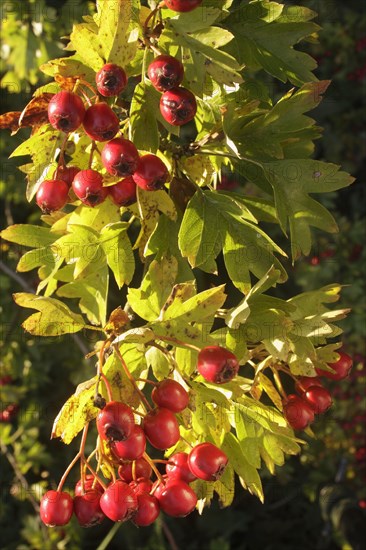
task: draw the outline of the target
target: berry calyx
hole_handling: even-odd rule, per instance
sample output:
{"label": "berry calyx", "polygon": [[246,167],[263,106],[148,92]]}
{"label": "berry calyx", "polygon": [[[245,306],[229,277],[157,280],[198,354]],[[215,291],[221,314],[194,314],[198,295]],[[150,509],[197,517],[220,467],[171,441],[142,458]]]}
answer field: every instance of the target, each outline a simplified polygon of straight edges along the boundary
{"label": "berry calyx", "polygon": [[188,465],[190,470],[197,478],[209,481],[215,481],[220,478],[224,471],[228,462],[228,458],[224,452],[213,444],[209,442],[204,442],[194,447],[190,452],[188,458]]}
{"label": "berry calyx", "polygon": [[36,194],[36,202],[42,211],[44,213],[48,214],[54,211],[60,210],[64,207],[68,200],[69,187],[65,181],[55,179],[53,180],[44,180],[39,187]]}
{"label": "berry calyx", "polygon": [[152,473],[152,468],[144,458],[139,458],[132,462],[127,462],[121,465],[118,469],[118,474],[121,479],[129,483],[135,479],[144,478],[149,479]]}
{"label": "berry calyx", "polygon": [[180,437],[179,426],[176,417],[169,409],[163,408],[157,408],[151,411],[144,417],[142,425],[146,436],[150,443],[157,449],[164,450],[176,444]]}
{"label": "berry calyx", "polygon": [[76,166],[59,166],[56,170],[54,174],[54,179],[61,180],[65,182],[70,188],[76,175],[80,170],[81,169]]}
{"label": "berry calyx", "polygon": [[125,521],[131,518],[137,509],[138,502],[137,500],[137,496],[128,484],[120,480],[118,480],[111,484],[110,484],[99,500],[101,509],[106,516],[113,521],[117,522],[121,521]]}
{"label": "berry calyx", "polygon": [[108,194],[108,188],[103,186],[103,178],[101,174],[95,170],[88,169],[86,170],[82,170],[77,173],[72,183],[72,188],[76,196],[87,206],[94,207],[103,202]]}
{"label": "berry calyx", "polygon": [[102,142],[111,140],[115,136],[119,129],[119,120],[114,111],[110,108],[108,104],[104,102],[100,102],[91,106],[86,110],[83,122],[84,129],[87,135],[93,140]]}
{"label": "berry calyx", "polygon": [[332,403],[332,398],[330,392],[325,388],[318,386],[310,386],[303,395],[303,398],[317,414],[321,414],[327,411],[331,407]]}
{"label": "berry calyx", "polygon": [[113,139],[106,144],[103,149],[101,155],[102,163],[109,173],[115,176],[121,176],[123,177],[131,175],[136,169],[139,158],[139,154],[137,149],[131,141],[121,137]]}
{"label": "berry calyx", "polygon": [[147,526],[151,524],[156,520],[159,515],[160,511],[160,507],[159,502],[156,497],[145,492],[137,495],[137,511],[133,515],[131,519],[134,524],[138,526]]}
{"label": "berry calyx", "polygon": [[99,412],[96,421],[97,429],[100,436],[103,440],[107,440],[111,442],[116,441],[124,441],[132,435],[135,425],[133,412],[131,408],[121,402],[111,401]]}
{"label": "berry calyx", "polygon": [[139,159],[137,167],[133,175],[133,178],[136,184],[143,189],[150,191],[161,189],[168,178],[168,172],[167,168],[162,160],[154,154],[148,154],[143,156]]}
{"label": "berry calyx", "polygon": [[187,407],[189,400],[189,395],[182,385],[172,379],[165,379],[157,384],[153,390],[151,396],[154,403],[160,407],[164,407],[176,413],[180,412]]}
{"label": "berry calyx", "polygon": [[135,425],[131,434],[128,438],[122,441],[112,441],[110,447],[111,450],[114,456],[119,459],[130,460],[135,460],[141,458],[146,448],[146,438],[144,432],[140,426]]}
{"label": "berry calyx", "polygon": [[353,360],[351,356],[343,352],[339,352],[339,359],[335,362],[328,365],[335,371],[334,373],[320,369],[316,369],[318,376],[323,377],[334,380],[342,380],[348,376],[353,364]]}
{"label": "berry calyx", "polygon": [[172,125],[177,126],[184,125],[194,118],[197,110],[197,105],[195,97],[193,93],[185,88],[181,87],[176,87],[163,93],[160,99],[160,112],[165,120]]}
{"label": "berry calyx", "polygon": [[161,509],[167,514],[174,517],[184,517],[191,513],[195,509],[197,502],[197,496],[191,487],[183,481],[179,479],[170,479],[162,486],[161,490],[157,492],[156,497],[158,499]]}
{"label": "berry calyx", "polygon": [[56,526],[61,526],[65,525],[70,521],[73,511],[73,499],[68,493],[60,491],[50,490],[42,498],[40,504],[40,518],[44,524],[51,527]]}
{"label": "berry calyx", "polygon": [[197,8],[202,2],[202,0],[165,0],[165,5],[170,9],[177,12],[188,12],[193,10]]}
{"label": "berry calyx", "polygon": [[197,371],[208,381],[218,384],[222,384],[230,381],[237,375],[239,368],[239,363],[235,355],[225,348],[218,346],[207,346],[199,352],[198,356]]}
{"label": "berry calyx", "polygon": [[102,522],[105,516],[100,507],[100,503],[101,493],[96,490],[90,490],[83,495],[75,496],[74,501],[74,512],[79,524],[83,527],[91,527],[98,524]]}
{"label": "berry calyx", "polygon": [[178,452],[170,457],[166,466],[166,472],[169,479],[173,478],[182,480],[189,483],[197,479],[195,475],[191,472],[188,463],[188,454],[184,452]]}
{"label": "berry calyx", "polygon": [[182,63],[177,59],[169,55],[158,55],[148,67],[148,76],[154,88],[161,92],[164,92],[178,86],[182,82],[184,74],[184,69]]}
{"label": "berry calyx", "polygon": [[287,421],[292,428],[296,430],[303,430],[310,424],[314,421],[314,410],[300,397],[294,394],[289,394],[284,405],[284,415]]}
{"label": "berry calyx", "polygon": [[74,491],[74,495],[76,496],[80,496],[92,490],[95,490],[99,492],[99,493],[103,493],[104,489],[98,481],[96,481],[95,486],[94,483],[95,477],[91,474],[89,474],[85,476],[84,483],[84,491],[83,493],[81,479],[76,483]]}
{"label": "berry calyx", "polygon": [[68,133],[75,131],[82,124],[85,114],[85,108],[82,99],[77,95],[68,91],[61,91],[52,97],[48,105],[48,117],[50,124],[56,129]]}
{"label": "berry calyx", "polygon": [[129,176],[113,185],[108,187],[108,191],[114,203],[118,206],[127,206],[135,202],[136,202],[136,184],[132,176]]}
{"label": "berry calyx", "polygon": [[103,66],[97,73],[95,79],[98,91],[102,96],[107,97],[116,96],[123,91],[127,84],[128,79],[126,73],[123,68],[117,65],[112,63],[108,63]]}

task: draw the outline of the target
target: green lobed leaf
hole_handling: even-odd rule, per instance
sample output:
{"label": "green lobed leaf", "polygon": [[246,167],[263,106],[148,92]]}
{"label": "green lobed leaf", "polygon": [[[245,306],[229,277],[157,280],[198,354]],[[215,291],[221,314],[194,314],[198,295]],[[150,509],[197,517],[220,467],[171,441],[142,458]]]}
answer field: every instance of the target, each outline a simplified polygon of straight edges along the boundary
{"label": "green lobed leaf", "polygon": [[1,231],[0,236],[6,240],[17,244],[34,248],[43,248],[52,244],[57,238],[50,232],[49,228],[28,224],[15,224],[17,225],[12,225]]}
{"label": "green lobed leaf", "polygon": [[114,275],[118,287],[121,288],[124,284],[128,284],[131,282],[135,268],[135,261],[130,241],[127,232],[128,224],[123,222],[118,222],[113,224],[109,224],[102,229],[99,242],[106,256],[107,262]]}
{"label": "green lobed leaf", "polygon": [[138,149],[149,151],[155,154],[159,146],[159,135],[156,115],[157,105],[155,99],[155,94],[152,93],[152,86],[146,82],[140,82],[135,88],[130,109],[130,116],[129,137]]}
{"label": "green lobed leaf", "polygon": [[29,293],[17,293],[13,295],[15,301],[19,306],[38,310],[38,312],[27,318],[22,324],[24,329],[34,335],[47,336],[59,336],[63,334],[75,333],[83,329],[85,325],[82,316],[71,311],[65,304],[58,300],[34,295]]}

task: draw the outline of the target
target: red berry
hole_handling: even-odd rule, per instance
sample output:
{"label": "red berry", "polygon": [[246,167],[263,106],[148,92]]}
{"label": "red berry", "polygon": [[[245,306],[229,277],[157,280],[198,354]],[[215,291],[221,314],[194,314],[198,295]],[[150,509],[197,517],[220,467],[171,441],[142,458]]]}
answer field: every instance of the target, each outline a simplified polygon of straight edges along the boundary
{"label": "red berry", "polygon": [[301,395],[310,387],[314,386],[323,387],[321,380],[317,377],[300,377],[296,383],[295,388],[296,392],[300,395]]}
{"label": "red berry", "polygon": [[284,405],[284,415],[286,419],[292,428],[296,430],[301,430],[305,429],[308,425],[314,421],[314,412],[312,408],[300,397],[294,394],[290,394],[292,395],[288,395],[286,403]]}
{"label": "red berry", "polygon": [[100,498],[100,506],[104,514],[113,521],[125,521],[131,518],[131,517],[135,512],[137,508],[137,496],[129,486],[129,485],[119,479],[109,486]]}
{"label": "red berry", "polygon": [[50,490],[42,497],[40,505],[40,519],[48,526],[61,526],[65,525],[70,521],[73,511],[73,499],[68,493],[59,491]]}
{"label": "red berry", "polygon": [[202,2],[202,0],[165,0],[165,5],[170,9],[177,12],[188,12],[193,10],[199,6]]}
{"label": "red berry", "polygon": [[179,426],[175,415],[169,410],[165,408],[157,408],[145,415],[143,422],[143,427],[146,436],[150,443],[157,449],[164,450],[176,444],[180,437]]}
{"label": "red berry", "polygon": [[197,110],[197,104],[193,93],[185,88],[181,87],[177,87],[163,93],[160,99],[160,110],[163,117],[169,124],[176,126],[180,126],[185,124],[194,118]]}
{"label": "red berry", "polygon": [[85,476],[84,485],[84,493],[82,490],[82,484],[81,480],[78,481],[75,486],[74,492],[75,496],[80,496],[92,490],[95,490],[101,493],[105,490],[103,488],[98,481],[95,484],[94,489],[93,486],[95,477],[91,474],[89,474]]}
{"label": "red berry", "polygon": [[174,517],[184,517],[191,513],[195,509],[197,502],[197,496],[191,487],[183,481],[179,479],[169,479],[158,493],[156,496],[159,502],[161,509],[167,514]]}
{"label": "red berry", "polygon": [[96,490],[90,490],[83,495],[75,496],[74,501],[74,512],[77,519],[79,523],[82,527],[91,527],[102,522],[105,516],[100,507],[100,503],[101,493]]}
{"label": "red berry", "polygon": [[198,478],[194,475],[191,471],[188,464],[188,454],[184,452],[178,452],[170,457],[166,466],[166,472],[169,479],[173,478],[180,479],[188,484]]}
{"label": "red berry", "polygon": [[135,479],[144,478],[149,479],[152,473],[152,468],[144,458],[140,458],[132,462],[128,462],[121,465],[118,470],[118,474],[123,481],[130,482]]}
{"label": "red berry", "polygon": [[61,209],[64,207],[68,200],[69,187],[65,181],[53,179],[55,180],[46,180],[41,183],[36,194],[36,200],[37,204],[41,209],[43,213],[50,213]]}
{"label": "red berry", "polygon": [[153,482],[149,479],[144,478],[140,478],[135,481],[132,481],[128,484],[137,495],[144,493],[150,493],[150,490],[151,492],[153,486]]}
{"label": "red berry", "polygon": [[318,386],[310,386],[303,395],[303,398],[317,414],[321,414],[327,411],[331,407],[332,403],[332,398],[330,392],[325,388]]}
{"label": "red berry", "polygon": [[82,170],[77,173],[72,183],[72,188],[76,196],[87,206],[94,207],[103,202],[108,194],[108,188],[103,186],[103,178],[101,174],[95,170],[88,169],[86,170]]}
{"label": "red berry", "polygon": [[132,435],[135,425],[133,412],[131,408],[121,402],[111,401],[99,412],[96,421],[97,429],[99,434],[102,439],[112,441],[121,441],[125,440]]}
{"label": "red berry", "polygon": [[108,97],[117,95],[124,90],[127,84],[127,76],[123,68],[117,65],[112,63],[105,64],[97,73],[95,79],[96,83],[98,92],[103,96]]}
{"label": "red berry", "polygon": [[207,381],[219,384],[225,383],[230,381],[237,375],[239,368],[239,363],[235,355],[225,348],[218,346],[208,346],[199,351],[198,358],[197,370]]}
{"label": "red berry", "polygon": [[140,426],[135,425],[131,435],[126,439],[122,441],[112,441],[110,447],[113,455],[119,459],[130,460],[135,460],[141,458],[146,448],[146,440],[144,432]]}
{"label": "red berry", "polygon": [[101,102],[89,107],[86,111],[83,123],[83,126],[86,133],[92,140],[99,141],[109,141],[115,136],[119,129],[119,119],[111,108],[107,103]]}
{"label": "red berry", "polygon": [[322,377],[328,378],[334,380],[342,380],[348,376],[353,364],[353,359],[347,354],[339,351],[339,359],[334,363],[329,364],[330,369],[331,368],[336,372],[332,373],[321,369],[316,369],[317,374]]}
{"label": "red berry", "polygon": [[153,402],[160,407],[164,407],[176,413],[180,412],[187,407],[189,400],[189,395],[182,385],[172,379],[166,379],[158,383],[154,388],[151,395]]}
{"label": "red berry", "polygon": [[160,158],[153,154],[147,154],[139,158],[136,170],[133,175],[133,178],[136,184],[143,189],[151,191],[161,189],[168,178],[168,170],[164,163]]}
{"label": "red berry", "polygon": [[132,176],[128,176],[114,185],[108,187],[109,194],[116,205],[121,206],[128,206],[136,201],[136,184]]}
{"label": "red berry", "polygon": [[137,503],[138,507],[131,519],[134,524],[138,526],[147,526],[154,522],[157,518],[160,512],[160,506],[158,501],[156,497],[147,493],[137,494]]}
{"label": "red berry", "polygon": [[3,386],[11,384],[13,381],[13,380],[12,376],[8,375],[7,375],[0,377],[0,387]]}
{"label": "red berry", "polygon": [[104,147],[101,155],[102,163],[109,173],[115,176],[121,176],[123,177],[131,175],[136,169],[139,158],[139,154],[137,149],[131,141],[121,137],[120,138],[116,138],[108,142]]}
{"label": "red berry", "polygon": [[228,462],[228,458],[224,452],[213,444],[209,442],[204,442],[194,447],[190,452],[188,458],[188,465],[191,471],[197,478],[209,481],[215,481],[220,478],[224,471]]}
{"label": "red berry", "polygon": [[19,405],[16,403],[11,403],[7,405],[0,412],[0,422],[2,422],[7,423],[13,421],[16,416],[19,410]]}
{"label": "red berry", "polygon": [[81,169],[75,166],[59,166],[56,170],[54,174],[54,179],[59,180],[65,181],[70,188],[71,186],[75,176],[80,170]]}
{"label": "red berry", "polygon": [[68,133],[77,129],[83,121],[85,113],[84,105],[82,99],[77,95],[68,91],[61,91],[53,96],[48,105],[48,116],[50,124],[56,129]]}
{"label": "red berry", "polygon": [[182,63],[177,59],[169,55],[158,55],[148,67],[148,75],[152,84],[158,91],[163,92],[171,89],[181,84],[184,74],[184,69]]}

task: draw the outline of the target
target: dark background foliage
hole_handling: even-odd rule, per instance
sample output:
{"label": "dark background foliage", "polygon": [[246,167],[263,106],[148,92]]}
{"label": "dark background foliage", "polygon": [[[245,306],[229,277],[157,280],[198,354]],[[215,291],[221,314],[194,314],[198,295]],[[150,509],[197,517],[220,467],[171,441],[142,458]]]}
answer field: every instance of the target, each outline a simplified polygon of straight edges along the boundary
{"label": "dark background foliage", "polygon": [[[4,242],[0,243],[1,326],[0,353],[1,457],[0,530],[3,549],[120,548],[131,550],[195,549],[220,550],[302,550],[316,549],[365,548],[366,468],[365,400],[366,366],[365,282],[366,278],[365,217],[365,106],[363,102],[366,74],[366,15],[359,0],[344,2],[311,0],[305,4],[319,13],[318,20],[323,29],[318,42],[301,45],[318,60],[317,76],[321,79],[332,79],[332,85],[315,115],[319,125],[324,127],[324,139],[317,144],[317,157],[341,165],[356,177],[356,183],[339,193],[327,195],[325,201],[340,225],[340,236],[319,235],[311,257],[301,259],[293,269],[292,278],[300,291],[315,288],[333,281],[340,281],[346,285],[341,304],[354,310],[344,323],[344,349],[354,357],[355,366],[349,379],[333,387],[334,405],[331,411],[315,425],[315,439],[309,439],[301,457],[293,458],[272,477],[263,472],[266,500],[264,505],[239,487],[232,507],[221,510],[216,502],[200,516],[196,513],[184,520],[165,518],[151,528],[139,529],[126,525],[114,527],[107,521],[97,528],[82,530],[74,520],[64,529],[48,529],[39,523],[37,509],[39,497],[47,486],[55,486],[75,449],[49,439],[50,428],[60,406],[72,392],[75,386],[93,372],[94,364],[83,360],[84,354],[94,346],[82,336],[53,340],[26,336],[20,327],[24,313],[13,305],[11,293],[22,290],[34,290],[37,284],[35,272],[21,277],[14,273],[21,250]],[[45,0],[10,2],[1,0],[1,19],[7,23],[2,28],[1,112],[21,110],[35,88],[41,85],[43,77],[37,67],[47,59],[62,55],[62,42],[58,39],[70,31],[72,23],[93,10],[93,2]],[[10,140],[8,130],[0,134],[0,214],[2,227],[15,223],[32,223],[40,218],[36,207],[25,202],[23,177],[8,156],[27,133],[22,131]]]}

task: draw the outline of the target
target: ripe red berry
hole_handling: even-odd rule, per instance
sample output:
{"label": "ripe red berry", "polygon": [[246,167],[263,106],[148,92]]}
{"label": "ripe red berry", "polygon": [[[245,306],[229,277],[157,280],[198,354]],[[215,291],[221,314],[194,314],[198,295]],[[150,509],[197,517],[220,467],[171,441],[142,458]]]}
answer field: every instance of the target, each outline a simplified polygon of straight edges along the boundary
{"label": "ripe red berry", "polygon": [[98,91],[102,96],[107,97],[115,96],[124,90],[127,84],[127,76],[123,68],[117,65],[112,63],[108,63],[103,66],[97,73],[95,79]]}
{"label": "ripe red berry", "polygon": [[164,450],[176,444],[180,437],[179,426],[175,415],[169,410],[165,408],[156,408],[145,416],[143,420],[143,427],[146,436],[150,443],[157,449]]}
{"label": "ripe red berry", "polygon": [[137,509],[137,496],[129,486],[129,485],[120,480],[118,480],[111,484],[110,484],[100,499],[100,506],[104,514],[113,521],[125,521],[131,518]]}
{"label": "ripe red berry", "polygon": [[101,174],[95,170],[88,169],[86,170],[82,170],[77,173],[72,183],[72,188],[75,194],[85,205],[93,207],[103,202],[108,194],[108,188],[103,186],[103,178]]}
{"label": "ripe red berry", "polygon": [[136,184],[132,176],[128,176],[114,185],[108,187],[108,191],[114,203],[119,206],[128,206],[136,201]]}
{"label": "ripe red berry", "polygon": [[287,395],[287,400],[284,406],[284,415],[289,424],[293,429],[297,430],[301,430],[305,429],[308,425],[314,421],[314,412],[312,408],[300,397],[294,394]]}
{"label": "ripe red berry", "polygon": [[161,509],[167,514],[174,517],[184,517],[191,513],[195,509],[197,502],[197,496],[191,487],[181,479],[168,479],[168,480],[159,492],[155,493],[160,505]]}
{"label": "ripe red berry", "polygon": [[150,493],[150,490],[151,492],[153,486],[153,482],[149,479],[144,478],[140,478],[135,481],[132,481],[128,484],[137,495],[144,493]]}
{"label": "ripe red berry", "polygon": [[199,6],[202,2],[202,0],[165,0],[165,5],[170,9],[177,12],[188,12],[193,10]]}
{"label": "ripe red berry", "polygon": [[56,129],[68,133],[76,130],[82,124],[85,114],[85,108],[82,99],[77,95],[68,91],[61,91],[53,96],[48,105],[48,117],[50,124]]}
{"label": "ripe red berry", "polygon": [[99,493],[103,493],[104,489],[103,488],[98,481],[95,484],[94,489],[93,486],[95,477],[91,474],[89,474],[85,476],[84,485],[84,493],[82,489],[82,484],[81,480],[78,481],[75,486],[74,493],[75,496],[80,496],[92,490],[95,490],[99,492]]}
{"label": "ripe red berry", "polygon": [[237,375],[239,368],[239,363],[235,355],[225,348],[218,346],[207,346],[199,352],[198,357],[197,370],[207,381],[222,384],[230,381]]}
{"label": "ripe red berry", "polygon": [[135,460],[141,458],[146,448],[146,438],[144,432],[140,426],[135,425],[131,434],[128,438],[122,441],[112,441],[110,447],[113,455],[119,459],[130,460]]}
{"label": "ripe red berry", "polygon": [[158,501],[156,497],[145,492],[137,495],[137,510],[134,514],[131,519],[134,524],[138,526],[147,526],[153,523],[157,518],[160,512],[160,506]]}
{"label": "ripe red berry", "polygon": [[168,170],[164,163],[160,158],[153,154],[147,154],[139,158],[136,170],[133,175],[133,178],[136,184],[143,189],[150,191],[161,189],[168,178]]}
{"label": "ripe red berry", "polygon": [[209,481],[215,481],[220,478],[224,471],[228,462],[228,458],[224,452],[213,444],[209,442],[205,442],[195,446],[190,452],[188,458],[188,465],[191,471],[197,478]]}
{"label": "ripe red berry", "polygon": [[139,157],[138,151],[134,144],[129,140],[122,137],[113,139],[106,144],[103,149],[101,155],[102,163],[109,173],[115,176],[121,176],[123,177],[131,175],[136,170]]}
{"label": "ripe red berry", "polygon": [[74,512],[77,519],[79,523],[82,527],[91,527],[98,524],[102,522],[105,516],[100,507],[100,503],[101,493],[96,490],[90,490],[83,495],[75,496],[74,501]]}
{"label": "ripe red berry", "polygon": [[165,120],[172,125],[177,126],[184,125],[194,118],[197,110],[197,105],[195,97],[193,93],[185,88],[181,87],[177,87],[163,93],[160,99],[160,112]]}
{"label": "ripe red berry", "polygon": [[3,386],[11,384],[13,381],[13,379],[11,375],[7,375],[0,377],[0,387]]}
{"label": "ripe red berry", "polygon": [[43,213],[50,213],[61,209],[64,207],[68,200],[69,187],[65,181],[53,179],[55,180],[46,180],[41,183],[36,194],[36,200],[37,204],[41,209]]}
{"label": "ripe red berry", "polygon": [[323,387],[321,380],[317,377],[300,377],[296,383],[295,388],[296,392],[300,395],[301,395],[309,388],[313,386]]}
{"label": "ripe red berry", "polygon": [[183,386],[173,379],[165,379],[157,384],[153,390],[151,396],[154,403],[160,407],[164,407],[176,413],[180,412],[187,407],[189,400],[189,394],[183,387]]}
{"label": "ripe red berry", "polygon": [[182,63],[177,59],[169,55],[158,55],[148,67],[148,75],[152,84],[158,91],[163,92],[171,89],[181,84],[184,74],[184,69]]}
{"label": "ripe red berry", "polygon": [[191,472],[188,463],[188,454],[184,452],[178,452],[170,457],[166,466],[166,472],[169,479],[171,478],[180,479],[188,483],[189,483],[197,479],[195,475]]}
{"label": "ripe red berry", "polygon": [[127,462],[121,465],[118,469],[118,474],[123,481],[130,482],[135,479],[144,478],[149,479],[152,473],[152,468],[144,458],[140,458],[132,462]]}
{"label": "ripe red berry", "polygon": [[59,180],[65,181],[70,188],[71,186],[75,176],[80,170],[81,169],[75,166],[59,166],[56,170],[54,174],[54,179]]}
{"label": "ripe red berry", "polygon": [[131,408],[121,402],[111,401],[99,412],[96,421],[97,429],[99,434],[102,439],[112,441],[121,441],[125,440],[132,435],[135,425],[133,412]]}
{"label": "ripe red berry", "polygon": [[0,411],[0,422],[7,423],[8,423],[15,419],[16,416],[19,410],[19,405],[16,403],[12,403],[5,405],[5,407],[1,410]]}
{"label": "ripe red berry", "polygon": [[329,367],[333,369],[336,372],[332,373],[321,369],[316,369],[317,375],[323,377],[328,378],[334,380],[342,380],[348,376],[353,364],[353,359],[347,354],[343,352],[339,352],[339,358],[336,362],[329,364]]}
{"label": "ripe red berry", "polygon": [[73,498],[66,492],[50,490],[42,498],[40,504],[40,519],[48,526],[61,526],[65,525],[70,521],[73,511]]}
{"label": "ripe red berry", "polygon": [[86,133],[92,140],[99,141],[109,141],[115,136],[119,129],[119,119],[109,105],[104,102],[100,102],[91,106],[86,110],[83,122],[83,126]]}
{"label": "ripe red berry", "polygon": [[303,398],[317,414],[321,414],[327,411],[331,407],[332,403],[332,398],[330,392],[325,388],[318,386],[310,386],[303,395]]}

